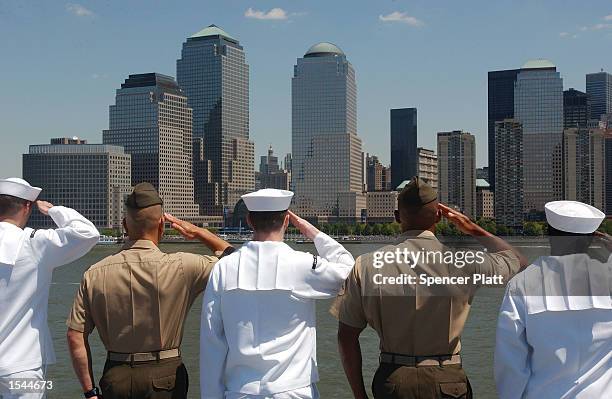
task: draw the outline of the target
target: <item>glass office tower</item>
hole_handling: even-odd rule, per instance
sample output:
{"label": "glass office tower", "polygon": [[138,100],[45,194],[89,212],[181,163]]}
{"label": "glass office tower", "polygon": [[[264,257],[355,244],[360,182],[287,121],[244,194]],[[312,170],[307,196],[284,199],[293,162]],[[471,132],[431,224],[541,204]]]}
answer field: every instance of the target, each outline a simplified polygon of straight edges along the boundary
{"label": "glass office tower", "polygon": [[201,206],[202,213],[209,215],[220,215],[228,209],[233,209],[241,195],[254,190],[255,185],[254,170],[254,144],[249,139],[249,67],[246,62],[244,50],[237,39],[215,25],[211,25],[186,39],[182,48],[181,58],[177,60],[177,82],[188,98],[188,104],[193,110],[193,135],[198,143],[194,148],[200,150],[194,154],[194,168],[196,184],[196,200]]}
{"label": "glass office tower", "polygon": [[292,181],[296,196],[295,201],[298,210],[308,217],[323,217],[358,218],[365,207],[365,198],[362,193],[363,171],[363,164],[360,139],[357,135],[356,118],[356,89],[355,72],[342,50],[330,43],[320,43],[311,47],[302,58],[297,59],[292,80]]}
{"label": "glass office tower", "polygon": [[418,162],[417,149],[417,108],[402,108],[400,109],[391,109],[390,114],[390,136],[391,169],[392,189],[396,189],[403,181],[408,180],[417,175],[417,166]]}
{"label": "glass office tower", "polygon": [[563,81],[553,64],[546,60],[533,60],[527,62],[521,69],[517,76],[514,91],[514,107],[515,119],[521,123],[523,131],[523,147],[524,211],[528,213],[540,213],[544,211],[544,203],[559,199],[562,195],[562,173],[561,160],[563,128]]}
{"label": "glass office tower", "polygon": [[586,91],[589,95],[591,100],[590,119],[599,120],[602,115],[612,113],[612,74],[602,71],[601,72],[588,74],[586,76]]}
{"label": "glass office tower", "polygon": [[495,133],[496,123],[503,120],[514,117],[514,88],[517,75],[519,71],[518,69],[494,71],[488,72],[488,173],[488,180],[491,190],[495,191],[496,181],[495,177],[496,155]]}

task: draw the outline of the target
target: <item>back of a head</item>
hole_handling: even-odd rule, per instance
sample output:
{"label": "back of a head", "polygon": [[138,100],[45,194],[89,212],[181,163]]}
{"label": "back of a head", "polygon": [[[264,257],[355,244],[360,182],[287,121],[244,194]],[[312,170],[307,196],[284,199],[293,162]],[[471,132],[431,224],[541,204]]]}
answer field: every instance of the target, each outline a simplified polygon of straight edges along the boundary
{"label": "back of a head", "polygon": [[551,248],[551,255],[557,255],[586,253],[588,250],[592,242],[594,237],[593,233],[579,233],[567,232],[554,228],[549,223],[548,228],[549,241]]}
{"label": "back of a head", "polygon": [[163,210],[161,205],[156,205],[141,209],[126,207],[126,225],[130,239],[137,239],[141,237],[156,234],[159,228],[160,222],[163,216]]}
{"label": "back of a head", "polygon": [[268,233],[279,232],[283,229],[284,225],[285,218],[287,215],[287,210],[283,211],[249,211],[248,217],[250,221],[252,227],[254,231],[264,233]]}
{"label": "back of a head", "polygon": [[286,226],[286,221],[290,204],[294,194],[290,191],[284,190],[266,188],[241,196],[249,212],[247,220],[256,233],[262,233],[266,234],[283,232],[283,230]]}
{"label": "back of a head", "polygon": [[404,230],[426,230],[435,226],[439,219],[438,214],[438,204],[436,191],[428,184],[417,177],[413,177],[409,183],[402,189],[398,196],[398,209],[400,221]]}
{"label": "back of a head", "polygon": [[13,217],[21,212],[27,205],[30,201],[20,198],[15,197],[8,195],[0,195],[0,219],[8,218]]}
{"label": "back of a head", "polygon": [[127,198],[125,203],[126,209],[125,225],[130,239],[135,240],[145,237],[157,237],[160,227],[163,222],[163,202],[154,187],[149,183],[140,183],[135,186],[133,191]]}
{"label": "back of a head", "polygon": [[594,233],[598,228],[606,216],[602,211],[588,204],[576,201],[567,200],[549,202],[545,204],[545,212],[548,225],[549,240],[551,245],[551,255],[563,255],[579,253],[586,253],[594,237]]}

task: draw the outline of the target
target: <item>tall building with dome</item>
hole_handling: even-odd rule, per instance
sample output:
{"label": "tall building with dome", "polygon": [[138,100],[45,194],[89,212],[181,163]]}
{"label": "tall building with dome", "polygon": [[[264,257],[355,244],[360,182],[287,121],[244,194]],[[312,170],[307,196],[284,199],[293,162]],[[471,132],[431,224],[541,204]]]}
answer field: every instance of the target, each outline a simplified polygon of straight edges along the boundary
{"label": "tall building with dome", "polygon": [[323,42],[314,45],[296,62],[292,79],[292,181],[295,194],[294,207],[304,216],[321,220],[342,220],[350,222],[361,219],[366,207],[366,200],[363,191],[363,170],[362,143],[357,134],[357,93],[355,75],[353,67],[342,50],[332,43]]}
{"label": "tall building with dome", "polygon": [[255,187],[254,164],[254,145],[249,136],[249,67],[246,62],[244,50],[239,41],[217,26],[211,25],[187,38],[182,47],[181,58],[177,60],[177,82],[187,97],[189,107],[193,109],[193,127],[194,147],[193,162],[196,202],[200,203],[200,213],[207,215],[221,215],[233,209],[242,194],[252,191]]}

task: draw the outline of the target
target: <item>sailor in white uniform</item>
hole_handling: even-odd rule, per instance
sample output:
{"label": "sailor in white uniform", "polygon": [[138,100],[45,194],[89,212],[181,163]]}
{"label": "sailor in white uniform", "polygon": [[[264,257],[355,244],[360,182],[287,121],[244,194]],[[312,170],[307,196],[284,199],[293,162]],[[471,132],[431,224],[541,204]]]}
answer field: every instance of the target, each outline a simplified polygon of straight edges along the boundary
{"label": "sailor in white uniform", "polygon": [[[44,398],[44,388],[52,388],[51,383],[41,384],[45,379],[44,371],[47,365],[56,362],[47,322],[47,314],[49,291],[53,269],[78,259],[89,251],[98,242],[99,234],[93,224],[74,210],[37,200],[41,190],[18,178],[0,179],[0,398]],[[35,203],[43,214],[50,216],[59,227],[55,230],[35,230],[25,227]],[[38,380],[37,386],[31,383]]]}
{"label": "sailor in white uniform", "polygon": [[607,248],[601,260],[590,257],[587,251],[605,215],[594,207],[576,201],[554,201],[546,204],[545,209],[549,230],[551,256],[540,257],[524,271],[518,274],[510,281],[502,304],[497,327],[495,358],[495,376],[499,397],[503,399],[534,398],[540,399],[579,398],[612,398],[612,257],[610,253],[612,241],[603,242]]}
{"label": "sailor in white uniform", "polygon": [[[316,354],[316,325],[315,300],[335,297],[355,263],[352,255],[337,242],[288,210],[294,193],[284,190],[265,189],[242,196],[249,212],[247,221],[254,231],[253,239],[233,254],[221,259],[214,267],[205,292],[201,324],[201,397],[207,399],[267,398],[274,399],[307,399],[320,397],[315,384],[318,380]],[[319,256],[294,250],[282,241],[290,221],[307,237],[313,240]]]}

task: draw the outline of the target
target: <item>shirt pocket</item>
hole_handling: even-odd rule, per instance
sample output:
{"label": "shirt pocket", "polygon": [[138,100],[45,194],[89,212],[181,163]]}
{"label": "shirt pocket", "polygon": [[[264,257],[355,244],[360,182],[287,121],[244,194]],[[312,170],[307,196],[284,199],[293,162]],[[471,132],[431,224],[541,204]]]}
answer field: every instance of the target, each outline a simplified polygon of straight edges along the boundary
{"label": "shirt pocket", "polygon": [[176,384],[176,375],[171,375],[169,376],[161,377],[157,377],[152,379],[152,385],[155,391],[174,391]]}
{"label": "shirt pocket", "polygon": [[454,382],[450,383],[439,383],[441,398],[448,398],[459,399],[468,398],[468,388],[467,383],[463,382]]}

